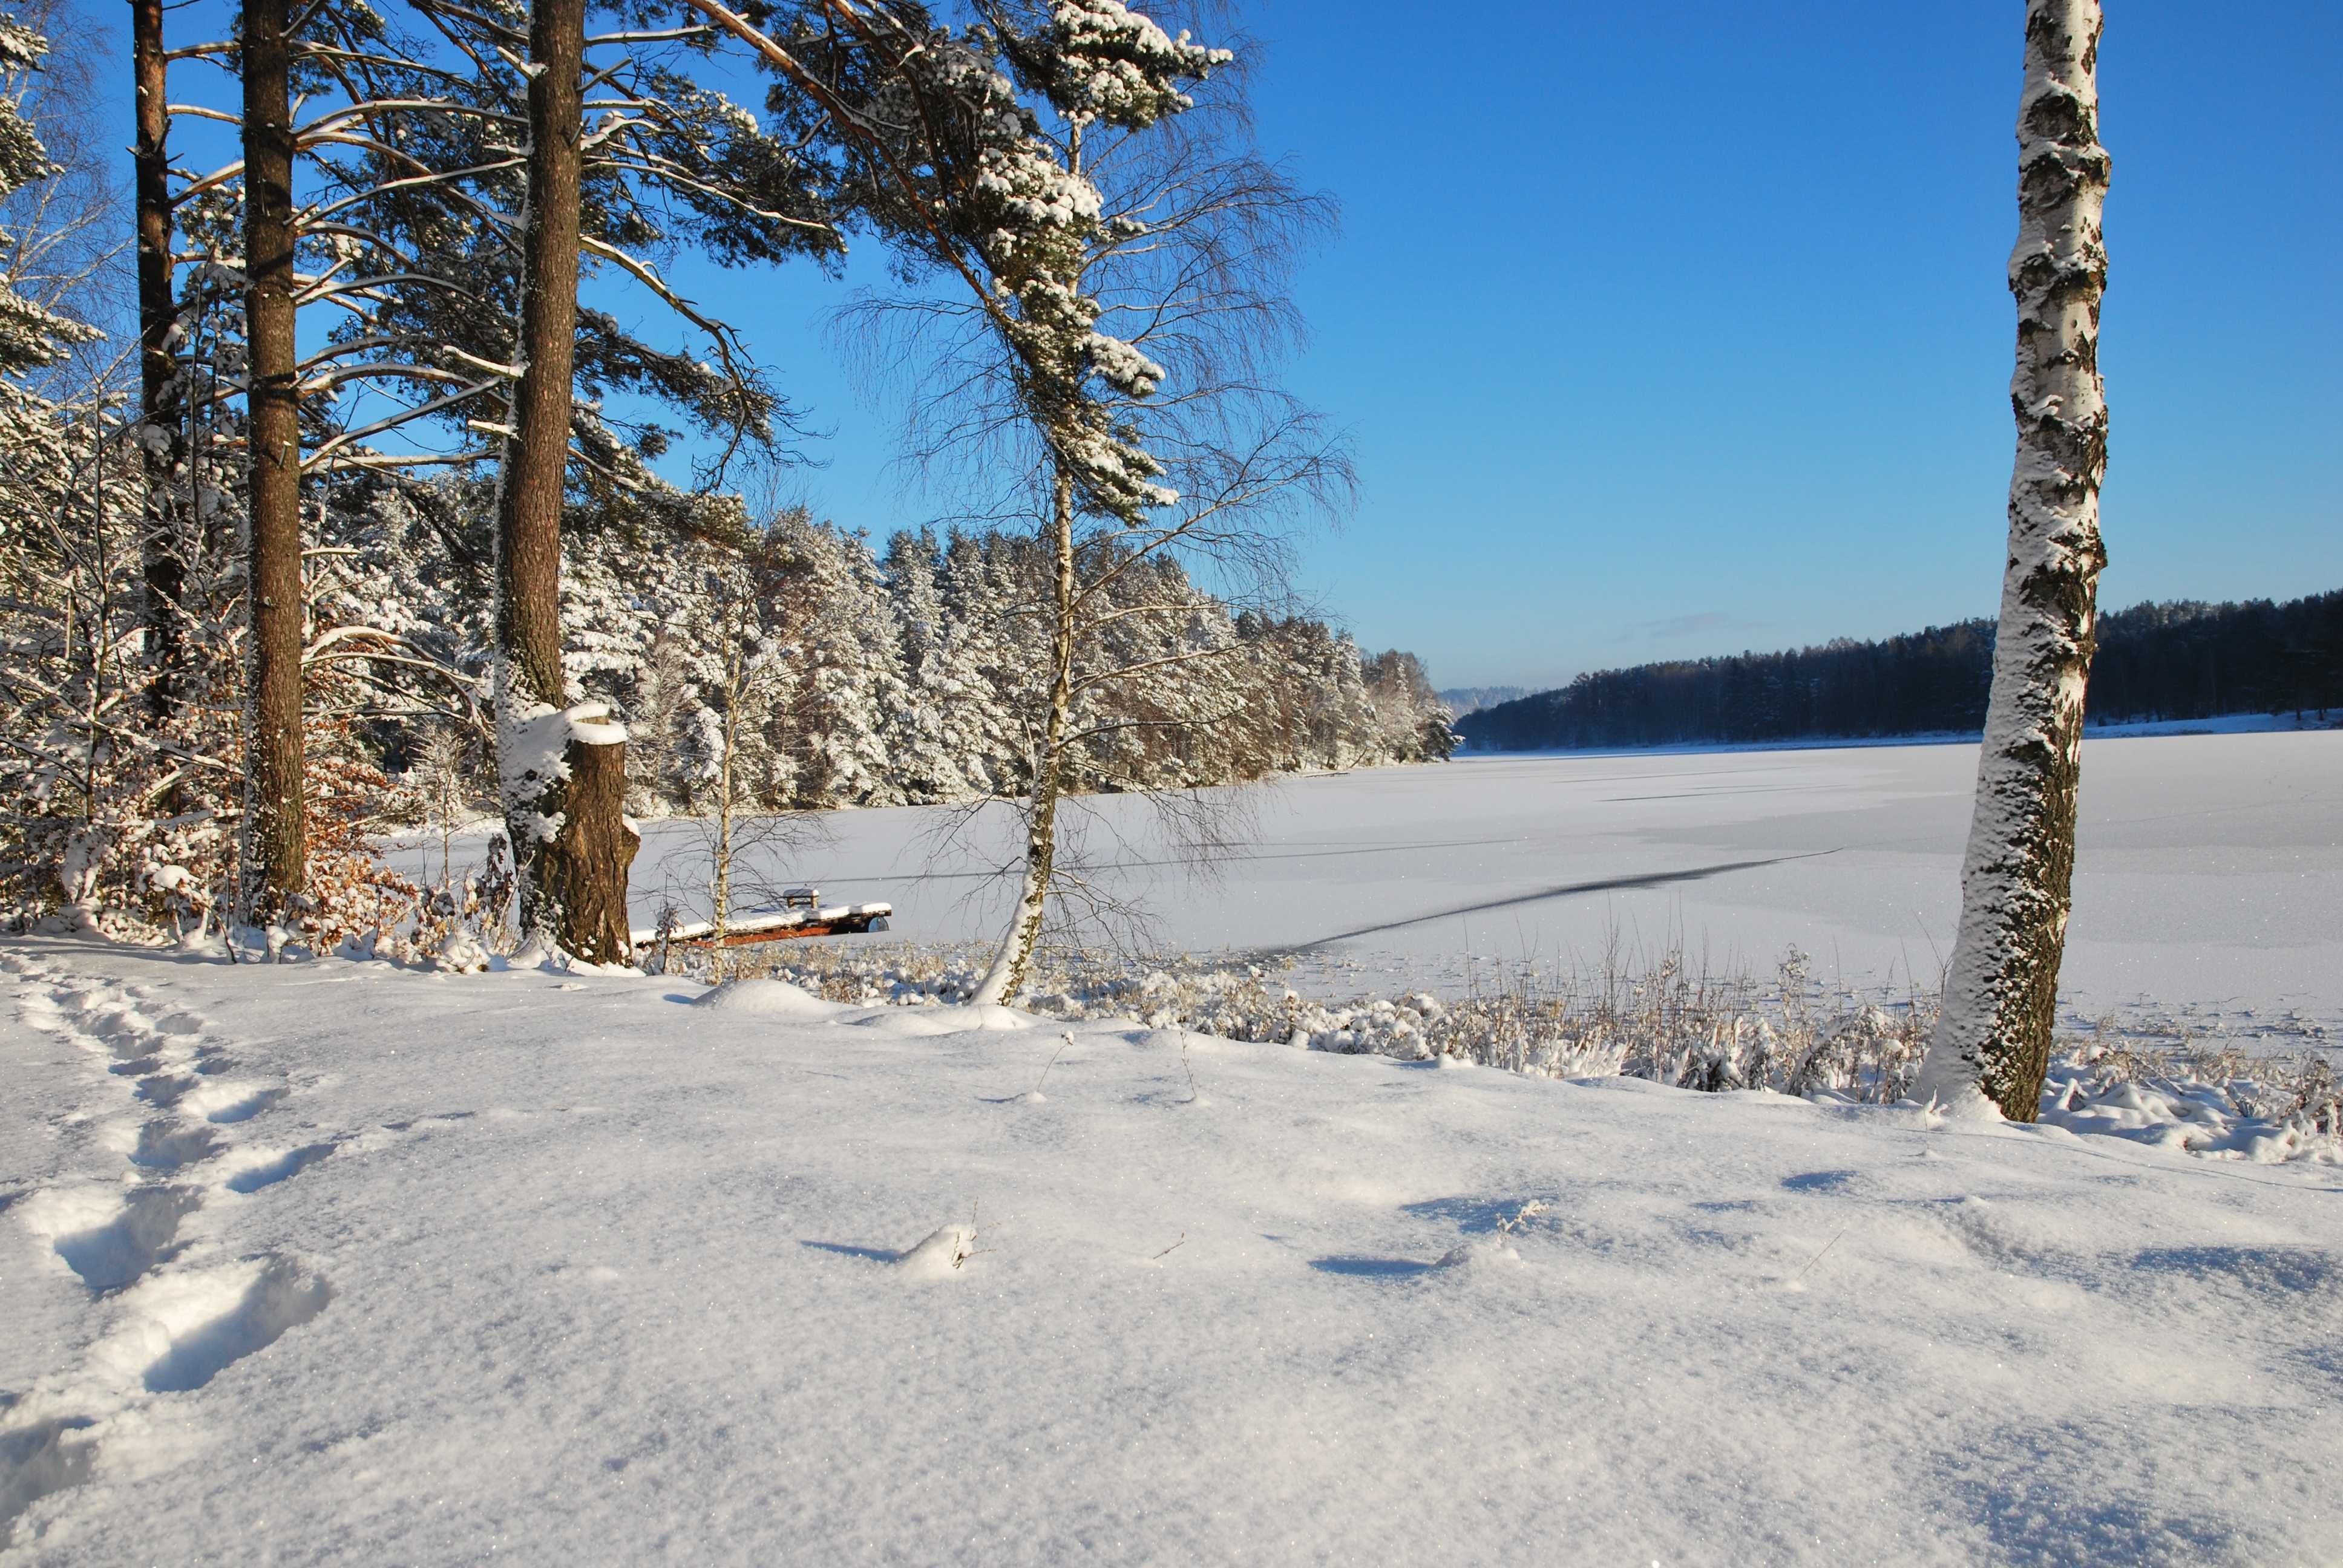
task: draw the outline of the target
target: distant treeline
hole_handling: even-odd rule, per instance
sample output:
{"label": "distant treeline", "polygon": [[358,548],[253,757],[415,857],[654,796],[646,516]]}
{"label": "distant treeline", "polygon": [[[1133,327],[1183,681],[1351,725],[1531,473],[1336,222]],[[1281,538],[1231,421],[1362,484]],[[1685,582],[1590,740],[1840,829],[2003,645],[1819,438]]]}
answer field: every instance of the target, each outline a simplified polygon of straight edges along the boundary
{"label": "distant treeline", "polygon": [[1459,717],[1531,695],[1529,689],[1516,686],[1494,686],[1443,689],[1437,693],[1440,701],[1447,707],[1453,715]]}
{"label": "distant treeline", "polygon": [[[1665,662],[1580,675],[1569,686],[1467,714],[1455,727],[1467,746],[1478,749],[1592,749],[1982,731],[1989,686],[1995,623],[1982,618],[1876,641],[1840,640],[1792,651]],[[2235,713],[2301,713],[2325,720],[2343,709],[2343,590],[2282,603],[2150,602],[2102,616],[2087,699],[2088,719],[2096,723],[2198,719]]]}

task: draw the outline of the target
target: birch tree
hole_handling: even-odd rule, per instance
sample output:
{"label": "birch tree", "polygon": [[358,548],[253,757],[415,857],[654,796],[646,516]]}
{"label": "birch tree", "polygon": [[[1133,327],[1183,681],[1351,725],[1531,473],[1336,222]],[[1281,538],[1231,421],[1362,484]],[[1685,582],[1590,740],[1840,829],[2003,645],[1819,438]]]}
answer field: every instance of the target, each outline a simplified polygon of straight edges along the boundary
{"label": "birch tree", "polygon": [[[916,67],[900,74],[900,124],[934,122],[912,114],[948,87],[963,95],[959,145],[929,143],[926,161],[947,171],[950,244],[941,260],[980,276],[987,296],[980,319],[1002,351],[1015,413],[1041,447],[1033,472],[1050,576],[1042,607],[1050,638],[1043,701],[1025,809],[1022,866],[1007,932],[970,1000],[980,1004],[1005,1002],[1023,989],[1057,878],[1058,812],[1070,781],[1081,591],[1077,528],[1083,514],[1141,527],[1149,511],[1178,503],[1161,462],[1114,414],[1115,395],[1141,399],[1156,391],[1165,370],[1136,346],[1096,329],[1102,305],[1084,285],[1094,242],[1113,237],[1088,168],[1092,134],[1144,131],[1193,106],[1184,88],[1230,59],[1106,0],[1089,4],[1056,4],[1036,17],[993,10],[977,40],[997,44],[1013,75],[965,48],[927,91]],[[1017,94],[1021,85],[1056,116],[1055,136]],[[901,225],[915,245],[928,226]]]}
{"label": "birch tree", "polygon": [[[1113,0],[986,0],[969,29],[937,27],[921,8],[855,0],[805,0],[819,22],[779,41],[712,0],[689,3],[752,45],[783,80],[768,106],[833,136],[858,199],[914,266],[956,289],[940,316],[968,327],[970,354],[947,367],[948,446],[1022,448],[1010,466],[1050,563],[1036,614],[1049,638],[1029,735],[1022,855],[1009,930],[975,999],[997,1002],[1021,988],[1060,869],[1057,816],[1086,735],[1075,716],[1086,690],[1141,670],[1077,670],[1091,606],[1113,579],[1161,550],[1273,558],[1254,521],[1291,494],[1335,488],[1347,471],[1299,408],[1244,376],[1203,376],[1172,397],[1157,397],[1173,370],[1149,342],[1187,349],[1190,368],[1212,363],[1202,346],[1263,341],[1259,327],[1285,314],[1246,266],[1276,256],[1280,217],[1311,206],[1255,159],[1206,156],[1201,142],[1153,160],[1131,154],[1196,106],[1191,91],[1232,60]],[[1112,206],[1093,174],[1120,160],[1131,166],[1112,182],[1130,200]],[[1230,413],[1273,413],[1242,435]],[[1118,304],[1131,312],[1128,328],[1101,324]],[[1140,286],[1114,300],[1111,274]],[[1202,492],[1179,483],[1180,467],[1206,481]],[[1177,610],[1125,606],[1117,615]]]}
{"label": "birch tree", "polygon": [[[1241,658],[1240,643],[1194,618],[1184,578],[1159,569],[1185,556],[1241,589],[1274,594],[1287,567],[1283,537],[1295,514],[1338,508],[1350,481],[1347,462],[1309,414],[1270,381],[1270,363],[1296,328],[1281,287],[1301,246],[1332,215],[1250,152],[1231,52],[1203,47],[1111,0],[1057,0],[1052,5],[986,5],[986,26],[1028,117],[1021,144],[990,155],[1035,187],[1073,191],[1040,236],[1019,236],[997,213],[984,176],[959,204],[970,256],[1013,312],[952,306],[967,352],[938,355],[951,393],[928,400],[928,442],[1009,473],[1030,473],[1046,562],[1047,584],[1030,604],[1049,637],[1046,689],[1031,715],[1022,863],[1009,929],[974,1000],[1004,1001],[1022,989],[1052,899],[1117,923],[1135,913],[1061,858],[1061,809],[1086,778],[1131,788],[1132,755],[1233,719],[1241,706],[1150,700],[1185,669]],[[1211,859],[1222,830],[1200,797],[1156,791],[1160,819],[1200,863]],[[1217,99],[1198,99],[1207,82],[1231,84]],[[1190,678],[1183,695],[1202,696],[1212,683]]]}
{"label": "birch tree", "polygon": [[2028,0],[2026,30],[2026,78],[2018,114],[2020,231],[2008,270],[2019,317],[2011,399],[2017,428],[2006,573],[1973,820],[1964,865],[1962,908],[1941,1015],[1916,1091],[1956,1111],[2035,1121],[2048,1061],[2073,868],[2085,694],[2095,642],[2097,578],[2105,563],[2098,513],[2109,424],[2097,356],[2100,305],[2107,270],[2100,221],[2111,166],[2097,136],[2097,55],[2103,25],[2099,0]]}
{"label": "birch tree", "polygon": [[770,900],[781,891],[773,874],[787,851],[805,839],[802,819],[788,815],[749,816],[759,763],[770,767],[769,744],[759,727],[788,682],[787,658],[768,618],[782,587],[770,576],[771,550],[762,529],[740,548],[711,546],[704,588],[717,641],[697,684],[699,734],[692,748],[705,789],[697,804],[714,809],[700,823],[709,863],[710,979],[724,980],[730,958],[723,940],[731,929],[736,902],[742,894]]}

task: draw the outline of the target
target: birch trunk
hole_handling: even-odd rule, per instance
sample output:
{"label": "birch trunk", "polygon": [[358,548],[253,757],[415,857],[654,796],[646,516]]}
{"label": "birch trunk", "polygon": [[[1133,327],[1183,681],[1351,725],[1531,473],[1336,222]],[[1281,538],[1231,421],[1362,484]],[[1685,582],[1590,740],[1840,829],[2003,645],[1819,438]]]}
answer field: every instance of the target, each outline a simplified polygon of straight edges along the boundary
{"label": "birch trunk", "polygon": [[584,0],[536,0],[530,14],[529,145],[518,354],[522,366],[503,454],[498,501],[496,694],[503,802],[518,874],[521,936],[588,961],[622,964],[630,959],[625,880],[638,841],[623,815],[625,731],[571,704],[562,656],[558,584],[562,514],[571,409],[579,251]]}
{"label": "birch trunk", "polygon": [[297,376],[295,331],[295,241],[291,187],[294,143],[290,120],[288,0],[247,0],[242,42],[249,500],[246,589],[248,621],[246,907],[247,915],[277,918],[304,890],[306,852],[301,658],[304,627]]}
{"label": "birch trunk", "polygon": [[721,982],[729,969],[724,940],[729,933],[733,840],[735,742],[739,711],[743,693],[739,649],[736,642],[727,652],[727,704],[719,739],[722,750],[718,771],[718,820],[711,890],[711,979]]}
{"label": "birch trunk", "polygon": [[1071,481],[1061,472],[1055,480],[1052,498],[1053,614],[1051,684],[1041,754],[1037,760],[1026,822],[1025,868],[1009,930],[971,1000],[978,1004],[1002,1004],[1018,995],[1025,986],[1044,917],[1053,875],[1055,813],[1063,786],[1067,739],[1071,721],[1076,587],[1073,539],[1073,500]]}
{"label": "birch trunk", "polygon": [[2096,346],[2107,266],[2100,225],[2110,161],[2097,139],[2097,51],[2102,25],[2099,0],[2028,0],[2026,76],[2018,118],[2020,232],[2008,269],[2019,317],[2012,401],[2018,434],[2009,506],[2009,540],[1987,721],[1963,879],[1963,905],[1940,1018],[1916,1089],[1958,1111],[2035,1121],[2047,1065],[2071,883],[2085,693],[2095,642],[2096,582],[2105,562],[2097,514],[2108,425]]}
{"label": "birch trunk", "polygon": [[185,663],[183,609],[186,568],[176,488],[186,456],[183,408],[176,370],[176,335],[168,176],[166,78],[163,0],[132,0],[135,114],[134,171],[137,293],[141,352],[140,445],[145,485],[142,548],[146,627],[151,666],[146,696],[150,711],[157,719],[171,716],[177,705]]}

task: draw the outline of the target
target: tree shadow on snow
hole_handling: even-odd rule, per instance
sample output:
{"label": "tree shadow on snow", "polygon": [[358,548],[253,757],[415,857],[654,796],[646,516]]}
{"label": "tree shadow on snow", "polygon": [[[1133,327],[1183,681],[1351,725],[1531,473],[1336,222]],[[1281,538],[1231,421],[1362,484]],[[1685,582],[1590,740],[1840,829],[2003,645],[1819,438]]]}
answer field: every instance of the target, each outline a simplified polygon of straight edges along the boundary
{"label": "tree shadow on snow", "polygon": [[1410,1260],[1349,1255],[1334,1255],[1310,1260],[1310,1267],[1320,1271],[1351,1277],[1389,1279],[1412,1277],[1429,1271],[1434,1265]]}
{"label": "tree shadow on snow", "polygon": [[[2209,1562],[2302,1560],[2282,1540],[2257,1539],[2253,1526],[2223,1514],[2218,1503],[2147,1455],[2128,1454],[2123,1443],[2112,1442],[2113,1422],[2069,1422],[2005,1428],[1984,1435],[1974,1446],[1986,1462],[1976,1469],[1987,1483],[1955,1491],[1990,1543],[2010,1561],[2192,1565]],[[2216,1417],[2214,1429],[2242,1423]]]}
{"label": "tree shadow on snow", "polygon": [[1327,935],[1300,944],[1259,950],[1265,954],[1305,953],[1332,944],[1393,931],[1412,926],[1528,905],[1550,900],[1604,892],[1649,890],[1703,880],[1724,874],[1838,853],[1836,848],[1799,854],[1725,862],[1666,871],[1634,874],[1561,884],[1543,889],[1443,909]]}
{"label": "tree shadow on snow", "polygon": [[872,1261],[890,1264],[899,1261],[902,1254],[896,1250],[808,1240],[801,1240],[799,1244],[803,1247]]}
{"label": "tree shadow on snow", "polygon": [[[1491,1233],[1521,1213],[1529,1200],[1521,1197],[1501,1200],[1461,1196],[1414,1201],[1400,1205],[1401,1212],[1453,1223],[1462,1234],[1472,1235]],[[1549,1198],[1544,1201],[1550,1204],[1554,1201]]]}
{"label": "tree shadow on snow", "polygon": [[2343,1280],[2343,1261],[2320,1248],[2308,1245],[2206,1245],[2152,1249],[2140,1251],[2132,1260],[2133,1268],[2161,1273],[2177,1274],[2217,1284],[2227,1284],[2260,1297],[2323,1296]]}

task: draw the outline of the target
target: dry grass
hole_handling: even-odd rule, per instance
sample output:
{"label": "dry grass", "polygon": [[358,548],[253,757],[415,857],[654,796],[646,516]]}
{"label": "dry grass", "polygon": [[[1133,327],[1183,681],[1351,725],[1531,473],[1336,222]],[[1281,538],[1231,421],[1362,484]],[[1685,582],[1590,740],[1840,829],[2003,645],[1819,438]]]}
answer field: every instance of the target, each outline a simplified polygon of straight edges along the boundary
{"label": "dry grass", "polygon": [[[1516,972],[1491,990],[1448,1001],[1421,991],[1334,1000],[1303,996],[1287,981],[1290,964],[1183,956],[1139,960],[1083,950],[1044,950],[1025,1008],[1060,1020],[1129,1019],[1151,1028],[1179,1028],[1234,1040],[1418,1060],[1445,1056],[1531,1075],[1566,1079],[1624,1075],[1699,1091],[1762,1090],[1839,1102],[1893,1103],[1908,1094],[1936,1015],[1935,989],[1886,997],[1817,983],[1805,956],[1793,948],[1769,975],[1688,964],[1678,948],[1641,967],[1622,960],[1615,943],[1601,964],[1574,974]],[[2132,1129],[2191,1122],[2177,1147],[2197,1148],[2207,1128],[2225,1129],[2241,1149],[2267,1133],[2293,1151],[2343,1155],[2343,1090],[2316,1028],[2304,1027],[2304,1049],[2284,1056],[2249,1052],[2233,1041],[2194,1037],[2162,1020],[2126,1030],[2107,1019],[2089,1033],[2061,1037],[2044,1097],[2044,1119],[2081,1127],[2093,1117]],[[736,972],[785,978],[836,1002],[939,1007],[965,1000],[981,973],[990,947],[809,942],[782,943],[745,956]]]}
{"label": "dry grass", "polygon": [[[1061,950],[1044,953],[1025,1007],[1061,1020],[1127,1017],[1146,1025],[1351,1054],[1381,1054],[1410,1060],[1448,1056],[1530,1075],[1562,1078],[1627,1075],[1698,1090],[1764,1089],[1874,1102],[1901,1099],[1915,1074],[1935,1012],[1932,995],[1884,1000],[1815,984],[1805,956],[1793,950],[1769,977],[1690,966],[1678,950],[1637,970],[1614,958],[1591,973],[1561,976],[1521,971],[1490,990],[1445,1002],[1423,991],[1338,1000],[1304,997],[1286,982],[1284,965],[1186,957],[1137,960]],[[985,950],[904,944],[850,945],[783,943],[739,961],[738,973],[772,974],[842,1002],[940,1005],[965,999],[981,970]]]}

